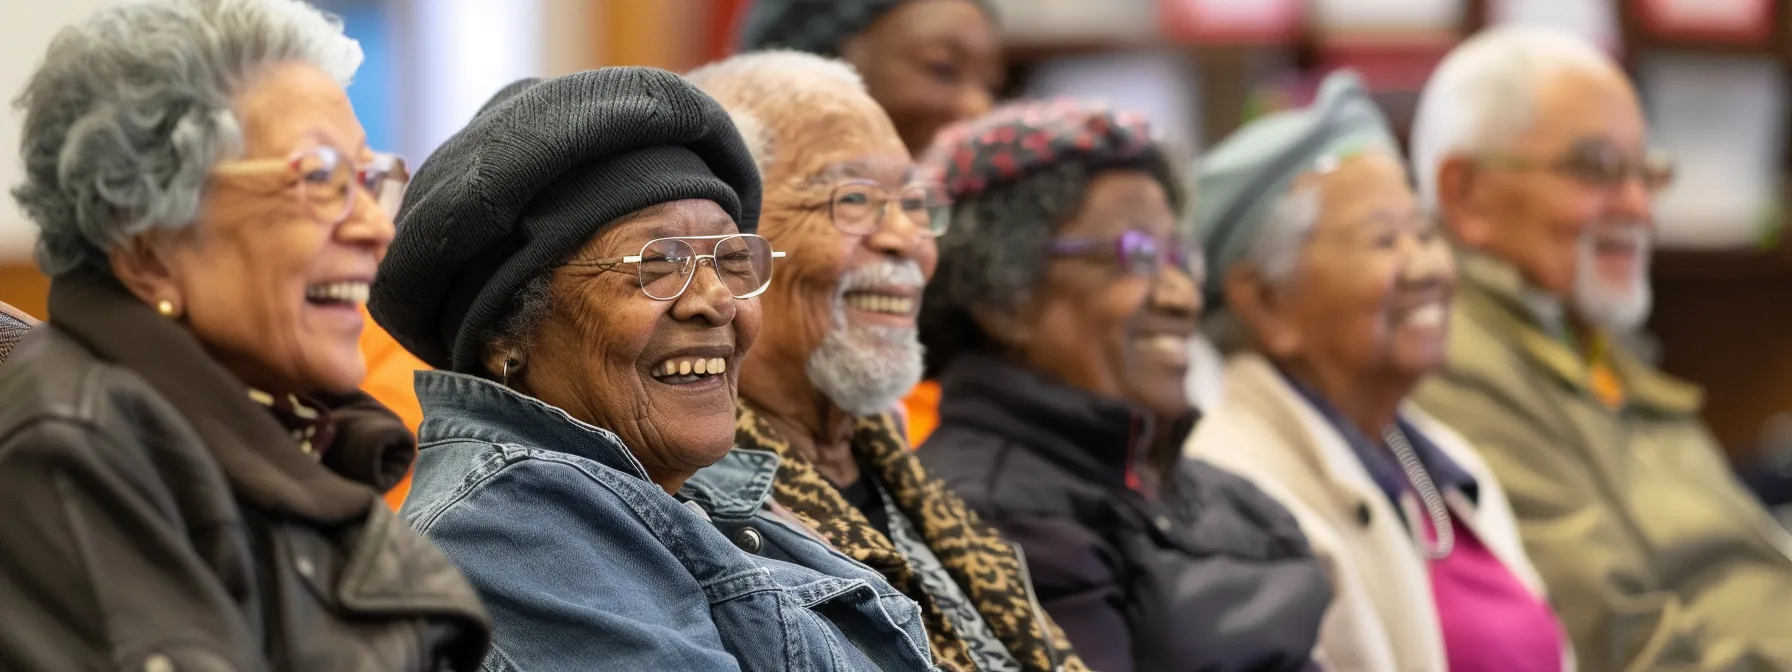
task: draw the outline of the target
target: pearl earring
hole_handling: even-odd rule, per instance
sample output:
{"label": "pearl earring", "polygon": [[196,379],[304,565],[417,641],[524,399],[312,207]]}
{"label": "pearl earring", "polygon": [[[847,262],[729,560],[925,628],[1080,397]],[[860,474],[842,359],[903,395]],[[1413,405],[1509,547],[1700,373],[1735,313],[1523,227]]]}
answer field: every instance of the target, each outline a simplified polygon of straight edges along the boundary
{"label": "pearl earring", "polygon": [[158,302],[156,307],[159,314],[164,317],[172,319],[176,315],[175,307],[172,301],[164,299]]}

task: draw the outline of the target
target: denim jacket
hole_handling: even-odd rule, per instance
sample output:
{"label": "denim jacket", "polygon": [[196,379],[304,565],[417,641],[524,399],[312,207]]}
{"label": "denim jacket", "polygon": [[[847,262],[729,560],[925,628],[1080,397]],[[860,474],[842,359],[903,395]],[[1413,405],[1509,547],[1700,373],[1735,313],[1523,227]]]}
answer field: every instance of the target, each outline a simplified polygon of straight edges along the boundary
{"label": "denim jacket", "polygon": [[453,558],[481,595],[494,620],[495,640],[484,669],[537,671],[581,669],[750,670],[933,670],[917,605],[875,574],[775,515],[767,507],[777,456],[739,449],[692,477],[676,498],[661,490],[613,433],[575,420],[563,411],[483,379],[443,372],[418,372],[415,384],[424,413],[414,485],[401,514]]}

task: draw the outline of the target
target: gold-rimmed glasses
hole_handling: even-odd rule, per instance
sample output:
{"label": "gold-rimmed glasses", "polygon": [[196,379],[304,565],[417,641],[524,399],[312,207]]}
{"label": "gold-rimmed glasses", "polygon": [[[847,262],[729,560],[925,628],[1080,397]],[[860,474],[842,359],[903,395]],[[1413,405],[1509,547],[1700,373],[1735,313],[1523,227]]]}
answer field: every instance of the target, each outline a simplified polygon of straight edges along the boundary
{"label": "gold-rimmed glasses", "polygon": [[1552,160],[1536,160],[1513,155],[1491,154],[1478,157],[1478,162],[1489,167],[1518,171],[1541,170],[1557,173],[1589,186],[1602,189],[1613,189],[1634,176],[1650,194],[1658,193],[1671,184],[1676,174],[1676,161],[1671,153],[1660,149],[1647,149],[1639,157],[1633,157],[1613,144],[1602,140],[1583,140],[1572,145],[1568,151]]}
{"label": "gold-rimmed glasses", "polygon": [[837,229],[850,235],[861,236],[871,234],[881,226],[891,203],[896,203],[910,220],[924,227],[931,236],[937,237],[947,232],[950,216],[950,201],[943,188],[931,184],[919,183],[906,185],[892,192],[878,182],[867,180],[852,180],[836,184],[832,189],[828,205],[831,220]]}
{"label": "gold-rimmed glasses", "polygon": [[368,193],[390,214],[395,214],[410,177],[405,161],[396,155],[375,152],[372,160],[363,165],[356,165],[340,151],[325,144],[296,151],[285,159],[253,159],[222,162],[213,168],[214,175],[243,175],[289,171],[294,174],[299,202],[320,222],[332,225],[343,222],[353,210],[357,188]]}
{"label": "gold-rimmed glasses", "polygon": [[[772,276],[772,259],[785,257],[785,253],[772,250],[769,240],[754,234],[728,234],[711,236],[670,237],[647,241],[638,255],[597,259],[575,259],[566,265],[594,268],[600,271],[625,272],[632,265],[644,293],[655,300],[671,301],[682,295],[690,284],[697,266],[707,264],[713,268],[718,278],[735,299],[746,299],[758,296],[768,287]],[[711,242],[709,254],[698,253],[698,244]]]}

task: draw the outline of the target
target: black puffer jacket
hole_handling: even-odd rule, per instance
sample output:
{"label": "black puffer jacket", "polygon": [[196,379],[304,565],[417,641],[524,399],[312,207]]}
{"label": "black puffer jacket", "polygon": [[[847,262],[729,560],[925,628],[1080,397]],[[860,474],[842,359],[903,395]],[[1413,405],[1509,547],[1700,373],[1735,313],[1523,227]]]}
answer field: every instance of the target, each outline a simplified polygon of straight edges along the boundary
{"label": "black puffer jacket", "polygon": [[[988,357],[969,355],[957,358],[943,376],[939,426],[919,451],[923,463],[1024,551],[1042,603],[1092,668],[1108,672],[1304,670],[1312,666],[1310,655],[1332,593],[1319,562],[1312,555],[1292,515],[1243,478],[1201,462],[1180,459],[1181,444],[1193,426],[1193,413],[1176,423],[1161,423],[1131,405],[1044,381],[1030,373]],[[1142,478],[1147,463],[1155,463],[1162,479]]]}
{"label": "black puffer jacket", "polygon": [[401,672],[478,669],[489,640],[489,622],[475,593],[448,558],[386,508],[373,487],[390,487],[415,455],[414,441],[396,417],[362,394],[327,401],[334,437],[319,463],[268,409],[251,401],[247,389],[207,355],[195,338],[129,295],[110,278],[58,277],[51,286],[52,321],[29,335],[0,370],[0,670],[123,670]]}

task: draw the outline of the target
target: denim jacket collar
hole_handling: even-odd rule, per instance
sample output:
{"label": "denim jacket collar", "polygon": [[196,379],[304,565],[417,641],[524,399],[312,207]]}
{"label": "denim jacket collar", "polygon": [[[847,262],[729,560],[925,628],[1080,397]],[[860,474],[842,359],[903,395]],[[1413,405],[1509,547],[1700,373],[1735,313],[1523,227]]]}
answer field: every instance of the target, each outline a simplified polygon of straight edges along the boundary
{"label": "denim jacket collar", "polygon": [[[418,434],[421,445],[456,439],[546,448],[582,457],[649,481],[646,470],[614,433],[570,417],[565,411],[482,378],[442,371],[423,371],[416,373],[416,390],[427,417]],[[678,494],[696,502],[723,518],[749,518],[770,500],[773,480],[781,459],[768,451],[735,449],[713,464],[693,474]]]}
{"label": "denim jacket collar", "polygon": [[720,518],[740,519],[750,517],[764,507],[772,495],[772,486],[781,460],[774,452],[735,448],[715,463],[698,471],[687,480],[678,494],[700,504]]}
{"label": "denim jacket collar", "polygon": [[442,441],[463,440],[544,448],[584,458],[645,480],[651,480],[644,467],[628,450],[614,433],[575,419],[562,410],[486,379],[443,371],[420,371],[415,374],[415,387],[425,418],[419,429],[419,444],[425,447]]}

